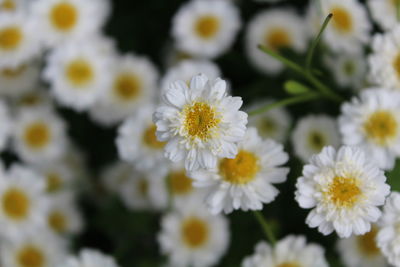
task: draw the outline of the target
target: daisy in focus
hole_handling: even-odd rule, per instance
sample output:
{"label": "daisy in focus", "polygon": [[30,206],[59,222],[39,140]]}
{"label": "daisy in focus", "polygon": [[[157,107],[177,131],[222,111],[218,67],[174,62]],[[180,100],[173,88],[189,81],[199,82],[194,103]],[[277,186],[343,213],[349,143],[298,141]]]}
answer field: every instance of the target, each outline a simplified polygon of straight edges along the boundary
{"label": "daisy in focus", "polygon": [[371,88],[360,93],[359,97],[354,97],[350,103],[344,103],[342,106],[342,114],[339,118],[339,129],[342,135],[342,141],[344,145],[361,146],[371,158],[381,168],[388,171],[394,167],[396,157],[400,156],[400,93],[396,91],[390,91],[379,88]]}
{"label": "daisy in focus", "polygon": [[340,238],[347,238],[354,234],[359,235],[365,234],[371,230],[371,224],[377,221],[382,214],[378,207],[384,204],[386,197],[390,192],[390,187],[385,183],[386,178],[383,172],[374,164],[367,159],[367,155],[360,148],[343,146],[337,151],[331,147],[325,147],[322,152],[312,157],[309,164],[304,166],[303,171],[303,176],[298,178],[296,185],[295,199],[299,203],[300,207],[308,209],[312,208],[311,212],[307,215],[306,223],[312,228],[318,227],[319,232],[326,235],[336,231]]}
{"label": "daisy in focus", "polygon": [[56,266],[65,267],[100,267],[98,266],[105,267],[118,267],[118,266],[114,259],[110,256],[104,254],[96,250],[90,249],[82,249],[78,257],[72,257],[68,258],[65,262],[65,264],[58,265]]}
{"label": "daisy in focus", "polygon": [[237,33],[241,25],[239,11],[231,1],[197,0],[192,0],[182,6],[174,16],[172,24],[172,37],[174,38],[176,45],[180,50],[196,57],[214,58],[220,55],[230,48],[233,43]]}
{"label": "daisy in focus", "polygon": [[239,143],[238,154],[233,158],[226,158],[220,159],[215,169],[210,171],[204,170],[200,170],[196,172],[191,172],[190,176],[195,180],[194,185],[197,187],[205,187],[209,193],[206,200],[206,204],[212,213],[215,214],[222,212],[229,213],[234,210],[241,209],[245,211],[250,210],[261,210],[264,204],[272,202],[279,192],[272,184],[279,183],[286,181],[289,169],[281,166],[288,161],[288,155],[283,150],[283,146],[269,139],[263,140],[260,138],[255,128],[249,128],[245,136],[243,141]]}
{"label": "daisy in focus", "polygon": [[245,258],[242,264],[242,267],[261,267],[259,266],[268,267],[329,267],[324,255],[324,250],[322,246],[313,243],[307,244],[305,236],[298,236],[290,235],[279,241],[274,248],[272,247],[264,241],[259,242],[256,246],[254,254]]}
{"label": "daisy in focus", "polygon": [[239,110],[242,104],[242,99],[239,97],[228,96],[226,92],[226,81],[219,79],[209,81],[205,75],[199,75],[193,77],[190,83],[190,87],[183,81],[178,81],[171,84],[168,90],[163,93],[163,104],[156,111],[153,116],[153,120],[157,127],[156,135],[159,141],[166,142],[165,151],[165,156],[173,162],[185,161],[185,167],[189,172],[200,168],[210,169],[216,166],[218,158],[233,158],[237,153],[237,142],[241,141],[245,134],[247,119],[247,114]]}

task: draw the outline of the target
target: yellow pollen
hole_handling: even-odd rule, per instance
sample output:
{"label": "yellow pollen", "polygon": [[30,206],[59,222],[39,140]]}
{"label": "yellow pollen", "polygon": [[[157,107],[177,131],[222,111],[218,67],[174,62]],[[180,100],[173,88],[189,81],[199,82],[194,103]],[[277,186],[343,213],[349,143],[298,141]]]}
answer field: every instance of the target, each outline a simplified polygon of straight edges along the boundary
{"label": "yellow pollen", "polygon": [[139,78],[132,74],[122,74],[117,77],[114,83],[114,92],[115,94],[119,99],[128,101],[133,99],[137,97],[140,93],[142,86],[141,80]]}
{"label": "yellow pollen", "polygon": [[371,231],[363,235],[357,237],[357,241],[359,249],[366,255],[369,256],[375,256],[379,254],[380,254],[380,250],[377,246],[376,241],[375,239],[377,234],[377,230],[376,227],[372,227]]}
{"label": "yellow pollen", "polygon": [[40,149],[46,146],[49,142],[51,138],[51,134],[50,130],[46,124],[42,122],[34,122],[27,126],[25,130],[24,137],[25,142],[30,148],[35,149]]}
{"label": "yellow pollen", "polygon": [[144,144],[145,144],[151,148],[158,149],[160,149],[164,147],[166,143],[166,142],[159,142],[156,136],[156,125],[153,124],[150,126],[144,131],[143,136],[143,140]]}
{"label": "yellow pollen", "polygon": [[317,132],[312,132],[309,134],[308,141],[310,146],[316,151],[321,151],[322,149],[326,144],[325,138],[324,137],[321,133]]}
{"label": "yellow pollen", "polygon": [[285,262],[280,264],[276,267],[301,267],[301,265],[295,262]]}
{"label": "yellow pollen", "polygon": [[398,77],[400,78],[400,53],[398,53],[393,62],[393,67]]}
{"label": "yellow pollen", "polygon": [[192,184],[192,180],[188,177],[187,176],[184,170],[180,170],[182,171],[178,171],[170,173],[169,178],[171,192],[175,195],[182,195],[190,193],[193,189]]}
{"label": "yellow pollen", "polygon": [[47,176],[47,192],[55,192],[61,189],[62,187],[62,180],[59,175],[60,174],[54,173],[49,173]]}
{"label": "yellow pollen", "polygon": [[4,0],[2,4],[0,6],[0,10],[3,9],[3,10],[12,11],[16,10],[16,5],[14,1],[12,0]]}
{"label": "yellow pollen", "polygon": [[254,153],[243,150],[240,150],[236,157],[233,159],[227,159],[229,158],[222,159],[219,165],[220,174],[221,174],[224,180],[233,184],[247,184],[253,180],[260,169],[258,157]]}
{"label": "yellow pollen", "polygon": [[362,194],[361,190],[359,187],[355,178],[347,178],[336,176],[333,180],[333,182],[329,185],[328,194],[330,201],[334,203],[336,206],[349,208],[353,207],[360,198]]}
{"label": "yellow pollen", "polygon": [[50,13],[50,19],[54,27],[61,31],[69,31],[76,26],[76,25],[78,21],[78,12],[75,6],[70,3],[65,2],[61,2],[61,3],[55,5],[52,9]]}
{"label": "yellow pollen", "polygon": [[56,211],[54,211],[50,213],[48,217],[48,225],[54,230],[59,233],[62,233],[66,231],[67,223],[67,221],[65,216],[62,212]]}
{"label": "yellow pollen", "polygon": [[266,46],[267,46],[274,50],[278,50],[282,48],[286,48],[290,46],[292,42],[291,38],[288,32],[283,28],[276,28],[267,31],[264,38],[265,38],[265,42]]}
{"label": "yellow pollen", "polygon": [[204,141],[208,140],[211,136],[213,129],[219,125],[220,121],[217,113],[214,108],[210,107],[207,103],[200,102],[196,102],[191,105],[184,108],[183,112],[185,115],[184,126],[190,138],[194,139],[198,138]]}
{"label": "yellow pollen", "polygon": [[29,212],[30,206],[30,204],[28,196],[22,191],[16,188],[10,188],[4,194],[2,198],[2,206],[5,214],[15,220],[21,220],[27,217]]}
{"label": "yellow pollen", "polygon": [[20,28],[15,26],[11,26],[6,28],[0,29],[0,50],[4,50],[9,51],[17,49],[20,45],[23,39],[23,34]]}
{"label": "yellow pollen", "polygon": [[2,76],[10,79],[15,78],[19,76],[26,70],[27,66],[25,65],[21,65],[21,66],[14,68],[6,68],[1,70],[1,74]]}
{"label": "yellow pollen", "polygon": [[193,248],[197,248],[205,244],[209,238],[209,227],[205,221],[199,218],[195,217],[190,217],[184,221],[181,228],[181,232],[182,238],[184,242],[188,247]]}
{"label": "yellow pollen", "polygon": [[367,137],[371,139],[375,142],[380,145],[387,145],[389,141],[397,136],[397,131],[398,125],[396,120],[390,112],[381,110],[374,113],[368,118],[364,124],[364,129]]}
{"label": "yellow pollen", "polygon": [[214,37],[218,32],[220,28],[220,21],[218,17],[211,15],[207,15],[200,17],[195,24],[195,30],[199,37],[203,38],[204,39],[209,39]]}
{"label": "yellow pollen", "polygon": [[337,6],[333,8],[332,7],[331,12],[333,15],[332,19],[333,25],[338,31],[346,33],[351,32],[353,29],[353,24],[352,15],[345,8],[338,6]]}
{"label": "yellow pollen", "polygon": [[40,103],[40,97],[35,93],[28,93],[21,97],[20,102],[19,100],[20,104],[21,104],[25,106],[34,106]]}
{"label": "yellow pollen", "polygon": [[143,178],[144,179],[140,179],[137,185],[137,189],[140,195],[145,197],[146,196],[147,196],[149,188],[149,184],[147,180]]}
{"label": "yellow pollen", "polygon": [[77,59],[70,62],[66,67],[66,76],[71,83],[76,86],[84,86],[88,84],[93,78],[94,75],[92,67],[90,63],[85,60],[81,59]]}
{"label": "yellow pollen", "polygon": [[27,246],[20,250],[17,256],[17,261],[20,267],[42,267],[46,266],[45,257],[42,251],[38,248],[34,246],[30,245]]}
{"label": "yellow pollen", "polygon": [[261,122],[259,124],[259,128],[261,132],[267,133],[271,133],[275,132],[275,131],[277,127],[277,123],[271,118],[263,118]]}

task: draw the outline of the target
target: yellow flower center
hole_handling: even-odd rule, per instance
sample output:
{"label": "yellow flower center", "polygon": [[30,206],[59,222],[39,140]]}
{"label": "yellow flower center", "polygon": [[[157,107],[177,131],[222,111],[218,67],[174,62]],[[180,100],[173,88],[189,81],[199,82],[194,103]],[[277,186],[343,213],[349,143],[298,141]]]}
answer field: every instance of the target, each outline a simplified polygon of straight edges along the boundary
{"label": "yellow flower center", "polygon": [[40,103],[41,101],[41,99],[39,95],[36,94],[38,93],[28,93],[24,95],[23,95],[19,101],[20,104],[24,106],[34,106]]}
{"label": "yellow flower center", "polygon": [[49,173],[47,176],[47,192],[55,192],[61,189],[62,187],[62,179],[61,179],[59,174],[57,173]]}
{"label": "yellow flower center", "polygon": [[156,125],[152,124],[144,131],[143,136],[143,142],[149,147],[155,149],[160,149],[164,147],[166,143],[166,142],[159,142],[156,136]]}
{"label": "yellow flower center", "polygon": [[20,267],[42,267],[46,266],[46,263],[45,256],[42,250],[34,246],[30,245],[29,245],[24,247],[24,248],[20,250],[17,256],[17,261]]}
{"label": "yellow flower center", "polygon": [[206,103],[202,102],[196,102],[191,105],[184,108],[183,113],[185,116],[184,122],[184,126],[190,138],[194,139],[198,138],[204,141],[208,140],[211,136],[213,131],[218,125],[220,123],[220,119],[215,109]]}
{"label": "yellow flower center", "polygon": [[49,214],[48,219],[48,225],[55,231],[59,233],[62,233],[66,231],[67,224],[67,220],[65,216],[62,212],[58,211],[53,211]]}
{"label": "yellow flower center", "polygon": [[138,184],[137,189],[140,195],[144,197],[147,196],[149,188],[149,184],[147,180],[144,178],[143,178],[139,180]]}
{"label": "yellow flower center", "polygon": [[22,42],[23,38],[23,34],[20,28],[16,26],[12,26],[1,29],[0,30],[0,49],[3,50],[9,51],[14,50],[18,48]]}
{"label": "yellow flower center", "polygon": [[195,26],[195,30],[198,36],[204,39],[209,39],[214,37],[218,32],[220,28],[220,22],[219,18],[213,15],[206,15],[201,17],[196,21]]}
{"label": "yellow flower center", "polygon": [[333,15],[332,19],[333,25],[338,31],[346,33],[351,32],[353,28],[353,22],[351,13],[349,13],[349,11],[342,7],[338,6],[331,8],[331,12]]}
{"label": "yellow flower center", "polygon": [[367,137],[371,139],[375,142],[380,145],[386,145],[389,141],[397,136],[397,131],[398,125],[396,120],[392,113],[386,111],[381,110],[375,112],[368,118],[364,124],[364,129]]}
{"label": "yellow flower center", "polygon": [[346,61],[343,67],[344,69],[345,74],[349,76],[355,75],[354,74],[356,70],[356,67],[354,62],[350,60],[348,61]]}
{"label": "yellow flower center", "polygon": [[301,265],[295,262],[285,262],[280,264],[276,267],[301,267]]}
{"label": "yellow flower center", "polygon": [[27,126],[25,130],[24,137],[25,142],[30,148],[35,149],[39,149],[45,147],[49,142],[51,138],[51,133],[49,127],[45,123],[41,122],[35,122]]}
{"label": "yellow flower center", "polygon": [[311,147],[316,151],[320,152],[325,145],[326,145],[326,141],[323,135],[319,132],[311,132],[308,137],[308,142]]}
{"label": "yellow flower center", "polygon": [[75,86],[79,86],[78,87],[87,85],[90,81],[92,81],[94,74],[94,72],[90,63],[85,60],[81,59],[71,61],[67,66],[66,69],[66,76],[71,83]]}
{"label": "yellow flower center", "polygon": [[15,78],[19,76],[26,70],[27,66],[25,65],[21,65],[21,66],[14,68],[6,68],[1,70],[1,74],[2,76],[10,79]]}
{"label": "yellow flower center", "polygon": [[285,48],[290,46],[292,42],[291,38],[288,32],[283,28],[277,28],[269,30],[268,30],[264,37],[266,46],[267,46],[274,50],[278,50],[282,48]]}
{"label": "yellow flower center", "polygon": [[247,184],[253,180],[260,169],[258,157],[254,153],[244,150],[240,150],[236,157],[232,159],[225,158],[220,161],[219,168],[221,174],[224,180],[233,184]]}
{"label": "yellow flower center", "polygon": [[66,2],[62,2],[55,5],[50,12],[50,19],[54,27],[61,31],[69,31],[76,26],[76,25],[78,21],[78,11],[76,7],[70,3]]}
{"label": "yellow flower center", "polygon": [[8,11],[12,11],[16,10],[16,5],[14,1],[12,0],[4,0],[0,5],[0,9],[6,10]]}
{"label": "yellow flower center", "polygon": [[353,178],[348,178],[337,176],[333,180],[333,182],[329,185],[328,194],[330,201],[334,203],[336,206],[341,207],[349,208],[353,207],[360,198],[362,194],[362,192],[358,185],[357,179]]}
{"label": "yellow flower center", "polygon": [[187,176],[184,170],[180,170],[182,171],[178,171],[170,173],[169,178],[171,192],[175,195],[182,195],[190,193],[193,189],[192,184],[192,180],[188,177]]}
{"label": "yellow flower center", "polygon": [[182,238],[184,242],[188,247],[192,248],[196,248],[200,247],[205,244],[208,240],[210,234],[209,227],[205,221],[199,218],[195,217],[190,217],[184,221],[181,228],[181,232]]}
{"label": "yellow flower center", "polygon": [[140,94],[142,86],[141,80],[136,76],[132,74],[128,73],[126,74],[122,74],[118,76],[115,80],[114,85],[114,92],[117,97],[122,100],[128,101],[133,99],[135,98]]}
{"label": "yellow flower center", "polygon": [[29,212],[30,206],[29,197],[22,190],[15,188],[9,188],[4,194],[2,198],[2,205],[4,213],[9,217],[15,220],[21,220],[27,217]]}
{"label": "yellow flower center", "polygon": [[258,126],[260,126],[257,128],[259,128],[261,132],[266,133],[268,134],[273,133],[276,131],[277,125],[276,120],[275,122],[272,118],[266,117],[261,120]]}
{"label": "yellow flower center", "polygon": [[400,78],[400,53],[398,53],[393,62],[393,67],[398,77]]}
{"label": "yellow flower center", "polygon": [[377,231],[376,227],[372,227],[371,231],[363,235],[359,236],[357,236],[357,241],[359,249],[366,255],[369,256],[375,256],[379,254],[380,254],[380,249],[377,247],[375,237],[376,239]]}

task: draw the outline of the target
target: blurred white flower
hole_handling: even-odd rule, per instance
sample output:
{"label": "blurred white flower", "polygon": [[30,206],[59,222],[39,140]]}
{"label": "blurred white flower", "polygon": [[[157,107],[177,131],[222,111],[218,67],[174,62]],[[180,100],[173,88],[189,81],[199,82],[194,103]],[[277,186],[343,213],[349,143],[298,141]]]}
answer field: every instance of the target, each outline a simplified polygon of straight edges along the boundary
{"label": "blurred white flower", "polygon": [[165,156],[174,162],[185,161],[185,168],[190,171],[202,168],[210,169],[216,166],[218,158],[233,158],[237,153],[237,142],[241,141],[245,133],[247,121],[247,114],[239,110],[242,104],[242,99],[239,97],[228,96],[226,92],[226,82],[220,79],[209,81],[207,77],[203,75],[199,75],[192,78],[190,89],[184,81],[178,81],[171,84],[168,90],[163,93],[163,104],[156,111],[153,116],[153,120],[157,127],[157,136],[159,141],[168,142],[165,147]]}
{"label": "blurred white flower", "polygon": [[100,175],[102,184],[108,192],[113,193],[119,193],[127,180],[131,177],[134,170],[132,164],[120,161],[117,161],[105,167],[102,171]]}
{"label": "blurred white flower", "polygon": [[367,3],[373,19],[381,28],[385,30],[389,30],[395,27],[398,23],[397,14],[396,0],[368,0]]}
{"label": "blurred white flower", "polygon": [[5,103],[1,99],[0,102],[0,120],[2,125],[0,129],[0,151],[2,151],[8,146],[8,142],[11,135],[12,134],[13,124],[11,120],[8,108]]}
{"label": "blurred white flower", "polygon": [[82,249],[78,257],[72,257],[68,258],[64,265],[59,263],[57,266],[64,267],[114,267],[118,267],[113,257],[104,254],[96,250],[90,249]]}
{"label": "blurred white flower", "polygon": [[298,178],[296,186],[295,198],[301,208],[312,209],[307,217],[306,222],[311,228],[317,227],[322,234],[327,235],[335,231],[342,238],[347,238],[353,234],[360,235],[370,232],[371,224],[377,221],[382,214],[378,207],[384,204],[386,196],[390,193],[390,187],[385,183],[386,179],[385,175],[376,165],[369,161],[364,151],[356,147],[349,147],[343,146],[336,152],[334,148],[330,147],[325,147],[322,152],[312,157],[309,164],[304,166],[303,171],[303,176]]}
{"label": "blurred white flower", "polygon": [[276,74],[284,68],[283,64],[275,59],[267,55],[258,48],[259,44],[275,51],[284,48],[292,49],[299,53],[304,52],[307,46],[307,36],[305,32],[305,23],[293,9],[274,9],[264,11],[256,15],[249,23],[246,30],[245,44],[247,54],[254,66],[261,71],[267,74]]}
{"label": "blurred white flower", "polygon": [[215,169],[209,171],[205,170],[190,173],[190,176],[195,180],[194,185],[197,187],[205,187],[208,191],[206,203],[211,212],[215,214],[223,211],[229,213],[236,209],[249,210],[261,210],[264,204],[272,202],[279,192],[272,184],[285,182],[289,169],[281,166],[287,162],[289,156],[283,150],[283,146],[269,139],[263,140],[259,137],[256,128],[249,128],[243,140],[239,143],[238,152],[235,158],[230,159],[228,158],[220,159]]}
{"label": "blurred white flower", "polygon": [[73,173],[75,171],[72,169],[60,159],[59,160],[50,162],[48,161],[42,162],[34,166],[35,171],[37,171],[45,181],[46,187],[46,193],[58,193],[73,188],[73,184],[76,178]]}
{"label": "blurred white flower", "polygon": [[376,164],[381,168],[387,170],[393,168],[397,156],[400,156],[400,92],[394,91],[390,91],[382,89],[371,88],[360,93],[359,97],[354,97],[351,102],[342,104],[342,114],[339,118],[339,129],[342,135],[342,141],[344,145],[361,146]]}
{"label": "blurred white flower", "polygon": [[299,236],[289,235],[277,243],[275,247],[272,247],[263,240],[256,245],[254,254],[245,258],[242,264],[242,267],[261,267],[259,266],[268,267],[329,267],[324,255],[324,250],[322,246],[313,243],[307,244],[305,236]]}
{"label": "blurred white flower", "polygon": [[309,115],[300,119],[297,123],[293,131],[292,130],[291,140],[296,156],[300,158],[303,162],[307,162],[313,154],[317,154],[321,151],[323,147],[328,146],[332,146],[336,148],[340,145],[340,138],[336,122],[333,118],[326,115]]}
{"label": "blurred white flower", "polygon": [[168,213],[162,218],[161,225],[161,231],[158,236],[158,240],[163,254],[167,255],[169,260],[170,266],[179,267],[184,267],[188,266],[201,267],[214,266],[226,251],[229,244],[230,236],[227,219],[221,215],[211,215],[197,198],[193,198],[178,206],[172,212]]}
{"label": "blurred white flower", "polygon": [[213,58],[220,55],[230,48],[233,43],[241,24],[240,20],[239,11],[234,4],[229,1],[199,0],[192,0],[181,7],[174,16],[172,26],[172,35],[175,41],[177,47],[181,50],[197,57]]}

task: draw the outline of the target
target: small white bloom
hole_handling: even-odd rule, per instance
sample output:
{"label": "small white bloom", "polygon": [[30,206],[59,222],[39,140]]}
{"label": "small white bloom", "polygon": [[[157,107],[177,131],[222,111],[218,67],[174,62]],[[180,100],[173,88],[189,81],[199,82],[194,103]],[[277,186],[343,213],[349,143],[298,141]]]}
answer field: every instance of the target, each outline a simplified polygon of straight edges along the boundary
{"label": "small white bloom", "polygon": [[283,146],[270,139],[263,140],[259,137],[255,128],[249,128],[243,141],[239,143],[238,152],[235,158],[230,159],[228,158],[220,159],[215,169],[210,171],[202,170],[195,172],[189,174],[195,180],[194,185],[200,187],[206,187],[209,191],[206,203],[212,213],[218,213],[223,211],[229,213],[236,209],[249,210],[261,210],[263,204],[272,202],[279,192],[272,184],[285,182],[289,169],[280,167],[288,161],[288,156],[283,150]]}
{"label": "small white bloom", "polygon": [[397,14],[396,0],[368,0],[367,3],[372,16],[372,17],[376,23],[377,22],[379,26],[385,30],[389,30],[395,27],[398,23]]}
{"label": "small white bloom", "polygon": [[188,89],[186,82],[180,81],[171,84],[169,89],[163,93],[163,105],[157,109],[153,116],[153,120],[157,127],[157,136],[159,141],[168,142],[165,147],[165,156],[174,162],[185,161],[185,168],[188,170],[195,170],[199,168],[205,168],[209,169],[215,167],[218,158],[233,158],[237,153],[237,142],[241,141],[245,133],[247,121],[247,114],[239,110],[242,104],[241,97],[234,97],[226,95],[226,82],[220,79],[210,81],[203,75],[194,76]]}
{"label": "small white bloom", "polygon": [[229,231],[227,219],[221,215],[211,215],[199,202],[197,198],[194,198],[177,206],[177,209],[167,214],[162,218],[161,225],[161,232],[159,233],[158,238],[162,253],[168,256],[170,265],[176,267],[184,267],[188,266],[201,267],[214,266],[226,251],[229,244]]}
{"label": "small white bloom", "polygon": [[305,32],[305,23],[294,10],[288,9],[275,9],[261,12],[250,21],[247,27],[245,42],[247,54],[254,65],[256,67],[261,71],[268,74],[276,74],[284,68],[283,64],[275,59],[267,55],[258,48],[259,44],[273,50],[278,50],[284,48],[288,48],[300,53],[305,51],[307,44],[307,36]]}
{"label": "small white bloom", "polygon": [[245,258],[242,264],[242,267],[261,267],[259,266],[268,267],[329,267],[324,255],[324,250],[320,245],[312,243],[306,245],[306,238],[303,236],[299,236],[289,235],[277,243],[275,247],[271,247],[268,243],[262,241],[257,244],[253,255]]}
{"label": "small white bloom", "polygon": [[178,48],[183,51],[198,57],[202,57],[213,58],[220,55],[230,48],[240,27],[240,19],[239,12],[235,5],[229,1],[199,0],[192,0],[181,7],[175,15],[173,19],[172,34]]}
{"label": "small white bloom", "polygon": [[126,182],[131,176],[134,171],[132,164],[120,161],[117,161],[112,164],[107,166],[103,169],[100,175],[102,184],[108,192],[113,193],[117,193],[121,191]]}
{"label": "small white bloom", "polygon": [[118,267],[113,257],[104,254],[96,250],[90,249],[83,249],[80,253],[79,257],[71,257],[67,260],[65,264],[58,265],[56,266],[67,267]]}
{"label": "small white bloom", "polygon": [[360,93],[359,97],[354,97],[350,103],[344,103],[342,107],[342,114],[339,118],[339,129],[342,135],[342,141],[344,145],[360,146],[364,149],[371,159],[376,162],[379,167],[386,170],[394,168],[395,158],[400,155],[400,92],[371,88]]}
{"label": "small white bloom", "polygon": [[72,169],[60,159],[55,161],[40,163],[34,167],[35,169],[41,176],[45,181],[47,193],[56,193],[67,190],[72,188],[75,179],[74,174],[74,170]]}
{"label": "small white bloom", "polygon": [[367,233],[371,228],[371,224],[377,221],[382,214],[378,207],[384,204],[386,196],[390,193],[390,187],[385,183],[386,179],[383,172],[374,164],[367,159],[367,155],[358,147],[340,147],[337,153],[333,147],[325,147],[322,152],[312,157],[309,164],[304,166],[303,171],[303,176],[297,179],[295,198],[301,207],[306,209],[313,208],[306,219],[306,223],[312,228],[318,227],[318,229],[322,234],[327,235],[334,231],[342,238],[350,237],[352,234],[359,235]]}
{"label": "small white bloom", "polygon": [[340,145],[340,138],[336,122],[333,118],[325,115],[308,115],[308,116],[301,118],[297,123],[292,133],[291,139],[294,149],[295,154],[299,157],[302,161],[307,162],[313,154],[317,154],[321,151],[323,147],[328,146],[332,146],[336,148]]}

